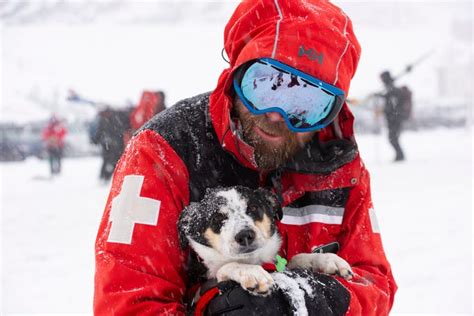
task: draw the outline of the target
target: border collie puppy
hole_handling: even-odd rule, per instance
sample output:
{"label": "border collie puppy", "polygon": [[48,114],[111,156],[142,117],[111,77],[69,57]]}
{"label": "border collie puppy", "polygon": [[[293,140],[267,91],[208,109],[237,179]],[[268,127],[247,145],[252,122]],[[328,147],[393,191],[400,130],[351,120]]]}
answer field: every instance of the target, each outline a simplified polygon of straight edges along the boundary
{"label": "border collie puppy", "polygon": [[[178,224],[179,237],[181,246],[185,248],[189,245],[195,251],[196,259],[204,264],[204,269],[195,269],[189,274],[206,274],[199,277],[216,278],[218,282],[233,280],[240,284],[243,288],[256,295],[267,295],[271,293],[275,281],[271,275],[261,267],[262,263],[272,263],[281,245],[281,239],[278,233],[275,221],[282,218],[282,208],[276,196],[271,192],[261,188],[254,190],[241,186],[236,186],[225,188],[219,187],[207,190],[205,196],[200,203],[192,203],[181,212]],[[347,279],[351,279],[352,273],[350,267],[346,261],[334,254],[313,253],[296,255],[289,263],[288,268],[305,268],[328,274],[338,274]],[[189,265],[196,267],[195,263]]]}

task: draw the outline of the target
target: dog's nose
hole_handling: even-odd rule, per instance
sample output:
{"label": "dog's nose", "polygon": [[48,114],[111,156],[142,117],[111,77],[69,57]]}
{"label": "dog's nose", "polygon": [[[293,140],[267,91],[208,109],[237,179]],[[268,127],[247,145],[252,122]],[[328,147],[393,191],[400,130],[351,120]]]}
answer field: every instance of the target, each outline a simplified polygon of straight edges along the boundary
{"label": "dog's nose", "polygon": [[252,244],[255,239],[256,235],[254,231],[250,229],[245,229],[241,231],[235,236],[235,238],[236,242],[241,245],[243,246],[247,246],[251,244]]}

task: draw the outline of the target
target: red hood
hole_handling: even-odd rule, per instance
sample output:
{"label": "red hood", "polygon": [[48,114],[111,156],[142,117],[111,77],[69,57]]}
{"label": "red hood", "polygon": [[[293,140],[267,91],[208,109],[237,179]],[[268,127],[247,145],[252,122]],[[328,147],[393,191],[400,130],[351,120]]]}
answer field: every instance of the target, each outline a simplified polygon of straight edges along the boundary
{"label": "red hood", "polygon": [[[341,88],[348,95],[350,82],[356,70],[360,54],[360,46],[353,32],[351,21],[343,11],[327,1],[309,0],[286,1],[280,0],[242,1],[226,25],[224,36],[225,48],[230,60],[230,67],[221,74],[216,88],[210,97],[210,111],[215,130],[222,145],[245,165],[255,169],[253,158],[253,149],[233,134],[230,127],[230,110],[232,106],[231,88],[233,71],[245,62],[253,59],[266,57],[273,58]],[[351,138],[353,134],[353,116],[345,103],[337,119],[344,138]],[[335,138],[331,125],[319,133],[321,140]]]}

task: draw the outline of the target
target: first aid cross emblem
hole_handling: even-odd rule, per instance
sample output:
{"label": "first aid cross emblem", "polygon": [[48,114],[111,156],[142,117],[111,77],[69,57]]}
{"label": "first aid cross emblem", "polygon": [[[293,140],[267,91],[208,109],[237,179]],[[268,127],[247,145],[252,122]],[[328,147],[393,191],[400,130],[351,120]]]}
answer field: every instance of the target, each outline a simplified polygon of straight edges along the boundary
{"label": "first aid cross emblem", "polygon": [[124,177],[120,194],[113,199],[109,218],[109,222],[112,222],[109,234],[107,241],[116,243],[131,244],[135,224],[157,225],[160,206],[161,202],[150,198],[141,197],[140,194],[144,179],[144,176],[138,175],[129,175]]}

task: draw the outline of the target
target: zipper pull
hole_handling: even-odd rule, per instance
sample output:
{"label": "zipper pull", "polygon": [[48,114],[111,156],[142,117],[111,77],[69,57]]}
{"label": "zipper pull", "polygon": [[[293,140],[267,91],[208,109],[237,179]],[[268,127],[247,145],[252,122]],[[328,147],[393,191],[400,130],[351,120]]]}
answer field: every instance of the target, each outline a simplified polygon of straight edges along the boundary
{"label": "zipper pull", "polygon": [[283,204],[282,189],[282,185],[281,181],[282,175],[282,169],[279,168],[275,170],[274,173],[271,178],[272,184],[275,189],[277,197],[281,205]]}

